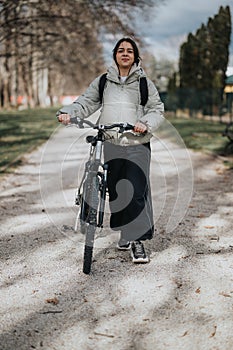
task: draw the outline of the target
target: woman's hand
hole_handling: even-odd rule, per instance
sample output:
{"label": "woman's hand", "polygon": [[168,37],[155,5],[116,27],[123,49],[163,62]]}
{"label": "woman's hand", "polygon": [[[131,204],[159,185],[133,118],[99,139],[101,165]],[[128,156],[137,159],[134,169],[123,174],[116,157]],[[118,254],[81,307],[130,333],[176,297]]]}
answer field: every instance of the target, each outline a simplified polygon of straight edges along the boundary
{"label": "woman's hand", "polygon": [[134,131],[139,133],[143,133],[147,132],[147,126],[144,124],[140,122],[137,122],[134,127]]}
{"label": "woman's hand", "polygon": [[65,125],[71,124],[70,123],[70,115],[68,114],[60,114],[58,117],[58,121]]}

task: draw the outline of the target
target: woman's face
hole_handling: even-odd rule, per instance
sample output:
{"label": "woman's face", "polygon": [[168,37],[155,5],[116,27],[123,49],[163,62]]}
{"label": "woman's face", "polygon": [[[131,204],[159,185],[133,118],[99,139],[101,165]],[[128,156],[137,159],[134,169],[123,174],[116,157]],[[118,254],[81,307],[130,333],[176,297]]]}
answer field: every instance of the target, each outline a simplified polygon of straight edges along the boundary
{"label": "woman's face", "polygon": [[119,46],[117,50],[116,56],[116,60],[119,68],[121,71],[122,69],[124,70],[128,69],[129,70],[134,63],[134,59],[135,59],[132,45],[128,42],[127,41],[123,41]]}

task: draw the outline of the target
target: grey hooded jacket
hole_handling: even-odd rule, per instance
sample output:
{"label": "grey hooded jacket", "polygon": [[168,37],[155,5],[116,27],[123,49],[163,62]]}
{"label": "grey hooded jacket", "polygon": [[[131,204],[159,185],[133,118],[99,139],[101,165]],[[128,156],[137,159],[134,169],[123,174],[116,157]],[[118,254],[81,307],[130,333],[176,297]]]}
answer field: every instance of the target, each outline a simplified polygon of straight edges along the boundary
{"label": "grey hooded jacket", "polygon": [[157,129],[164,119],[163,115],[164,111],[164,106],[160,99],[158,92],[151,80],[147,78],[148,88],[148,100],[144,108],[140,103],[139,78],[145,76],[143,69],[138,66],[134,65],[129,74],[124,82],[121,81],[117,68],[111,66],[107,72],[107,79],[103,95],[102,106],[99,97],[99,84],[100,76],[93,81],[84,93],[80,96],[70,105],[62,107],[57,114],[68,113],[71,117],[74,123],[77,117],[83,119],[88,117],[95,112],[101,107],[98,123],[103,124],[111,124],[117,122],[127,122],[134,125],[138,121],[147,125],[148,131],[146,135],[133,132],[126,132],[122,135],[115,132],[110,132],[111,142],[123,145],[129,145],[143,143],[147,142],[152,137],[152,133]]}

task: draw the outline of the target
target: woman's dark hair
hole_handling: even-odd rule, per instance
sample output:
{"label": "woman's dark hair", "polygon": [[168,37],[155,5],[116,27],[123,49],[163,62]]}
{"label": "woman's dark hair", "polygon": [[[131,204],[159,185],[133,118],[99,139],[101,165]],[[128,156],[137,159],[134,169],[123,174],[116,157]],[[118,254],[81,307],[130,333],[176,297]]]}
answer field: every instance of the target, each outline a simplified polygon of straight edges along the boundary
{"label": "woman's dark hair", "polygon": [[127,42],[131,44],[133,48],[134,54],[134,64],[135,62],[138,66],[140,60],[139,51],[139,50],[136,43],[131,38],[127,37],[124,37],[118,41],[115,46],[113,50],[113,58],[116,64],[117,64],[116,57],[117,51],[119,47],[122,42]]}

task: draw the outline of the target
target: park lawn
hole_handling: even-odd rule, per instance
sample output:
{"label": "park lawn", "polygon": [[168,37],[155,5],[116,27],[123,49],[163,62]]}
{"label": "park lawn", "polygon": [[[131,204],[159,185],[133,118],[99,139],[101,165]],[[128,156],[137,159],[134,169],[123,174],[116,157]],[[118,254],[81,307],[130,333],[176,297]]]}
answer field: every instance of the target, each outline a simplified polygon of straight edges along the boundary
{"label": "park lawn", "polygon": [[225,131],[226,124],[215,121],[208,120],[195,118],[177,118],[168,116],[167,118],[176,129],[179,133],[183,140],[187,148],[198,151],[206,152],[210,152],[216,155],[224,156],[223,161],[227,169],[233,169],[233,146],[226,137],[221,134]]}
{"label": "park lawn", "polygon": [[55,116],[55,109],[43,109],[32,109],[20,111],[1,111],[0,114],[0,166],[0,173],[4,173],[12,171],[12,168],[22,163],[24,154],[31,151],[48,139],[51,134],[58,125]]}
{"label": "park lawn", "polygon": [[187,118],[182,118],[168,117],[168,119],[171,123],[177,130],[182,138],[186,146],[194,150],[201,151],[208,151],[212,152],[216,154],[223,154],[226,146],[228,142],[227,138],[222,136],[223,131],[225,130],[225,124],[219,122],[201,119]]}
{"label": "park lawn", "polygon": [[[0,173],[10,172],[16,166],[22,163],[24,154],[31,151],[46,141],[58,125],[55,116],[55,109],[50,108],[46,109],[32,109],[21,111],[12,111],[0,112],[0,152],[1,156],[0,161]],[[203,119],[166,117],[177,130],[188,148],[201,151],[210,151],[217,154],[223,154],[228,139],[222,136],[225,126],[218,122],[207,121]]]}

